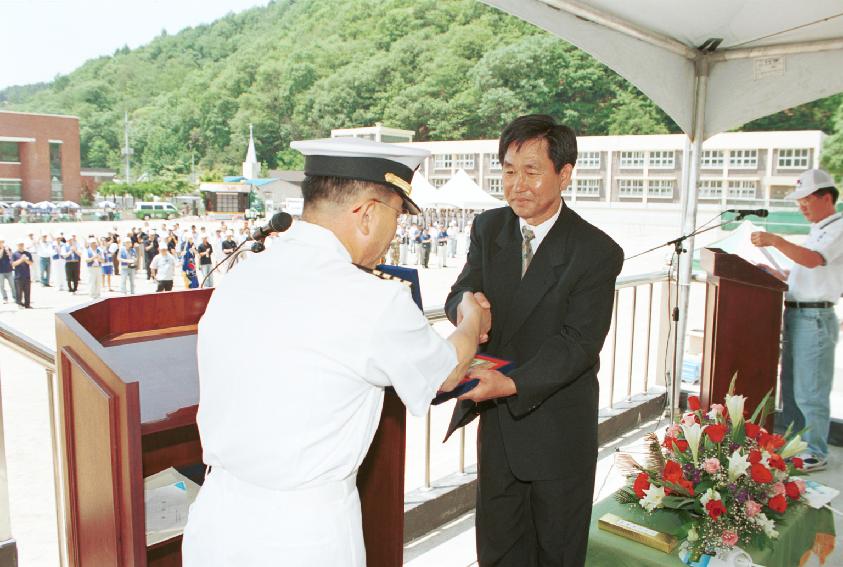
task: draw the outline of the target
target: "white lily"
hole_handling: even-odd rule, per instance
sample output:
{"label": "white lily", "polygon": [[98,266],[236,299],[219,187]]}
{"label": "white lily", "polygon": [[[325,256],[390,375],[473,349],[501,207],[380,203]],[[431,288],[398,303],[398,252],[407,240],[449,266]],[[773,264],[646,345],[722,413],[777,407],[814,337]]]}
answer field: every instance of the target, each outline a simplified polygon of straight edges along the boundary
{"label": "white lily", "polygon": [[792,457],[801,453],[809,446],[802,440],[800,435],[797,435],[788,442],[782,450],[780,456],[784,459]]}
{"label": "white lily", "polygon": [[732,422],[732,428],[734,432],[743,421],[743,414],[746,397],[741,395],[726,395],[725,402],[729,416]]}
{"label": "white lily", "polygon": [[729,458],[728,471],[728,479],[733,482],[738,478],[746,473],[746,471],[750,468],[750,464],[746,456],[741,454],[739,450],[735,450]]}
{"label": "white lily", "polygon": [[769,538],[774,539],[778,538],[779,534],[777,530],[775,530],[775,522],[767,517],[764,513],[760,513],[755,516],[752,519],[755,523],[761,527],[765,533]]}
{"label": "white lily", "polygon": [[721,496],[718,491],[714,490],[713,488],[709,488],[703,495],[700,499],[700,503],[704,508],[708,502],[712,500],[722,500]]}
{"label": "white lily", "polygon": [[685,439],[688,443],[690,448],[695,466],[699,466],[698,459],[699,445],[702,434],[707,425],[702,427],[698,424],[694,422],[693,424],[689,425],[684,424],[681,426],[684,434]]}
{"label": "white lily", "polygon": [[639,500],[639,504],[648,511],[651,511],[662,506],[662,501],[665,496],[665,492],[662,486],[650,485],[652,486],[644,491],[645,497]]}

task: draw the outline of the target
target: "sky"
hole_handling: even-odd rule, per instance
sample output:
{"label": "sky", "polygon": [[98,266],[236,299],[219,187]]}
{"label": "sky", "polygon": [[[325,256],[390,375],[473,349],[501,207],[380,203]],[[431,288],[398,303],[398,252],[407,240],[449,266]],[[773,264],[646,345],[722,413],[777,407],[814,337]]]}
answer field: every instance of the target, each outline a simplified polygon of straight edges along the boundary
{"label": "sky", "polygon": [[256,5],[266,5],[267,0],[0,0],[0,31],[4,55],[0,63],[0,89],[13,85],[20,85],[53,80],[57,75],[69,73],[89,59],[110,54],[125,45],[134,48],[149,42],[163,30],[172,35],[185,28],[211,22],[231,12],[240,12]]}

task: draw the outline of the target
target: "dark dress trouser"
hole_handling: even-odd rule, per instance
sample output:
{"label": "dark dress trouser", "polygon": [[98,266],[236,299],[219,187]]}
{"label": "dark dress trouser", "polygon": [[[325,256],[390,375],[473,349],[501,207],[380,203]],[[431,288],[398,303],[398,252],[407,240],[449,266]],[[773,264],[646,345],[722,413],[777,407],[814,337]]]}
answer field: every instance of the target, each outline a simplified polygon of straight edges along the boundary
{"label": "dark dress trouser", "polygon": [[481,414],[478,436],[478,482],[476,511],[477,545],[479,567],[579,567],[585,565],[596,467],[596,461],[590,467],[580,471],[580,476],[538,481],[521,481],[514,476],[509,466],[501,433],[498,411],[508,411],[505,407],[492,406]]}

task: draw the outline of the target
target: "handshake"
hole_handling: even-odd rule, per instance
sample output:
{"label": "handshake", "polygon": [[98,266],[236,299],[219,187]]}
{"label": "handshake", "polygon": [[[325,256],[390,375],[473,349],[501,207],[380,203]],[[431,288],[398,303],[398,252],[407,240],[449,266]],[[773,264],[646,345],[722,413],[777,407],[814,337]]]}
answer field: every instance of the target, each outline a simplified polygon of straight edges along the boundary
{"label": "handshake", "polygon": [[465,292],[462,299],[457,309],[457,318],[456,325],[460,326],[466,317],[476,317],[480,324],[478,340],[478,344],[483,344],[488,341],[492,319],[490,303],[483,292]]}

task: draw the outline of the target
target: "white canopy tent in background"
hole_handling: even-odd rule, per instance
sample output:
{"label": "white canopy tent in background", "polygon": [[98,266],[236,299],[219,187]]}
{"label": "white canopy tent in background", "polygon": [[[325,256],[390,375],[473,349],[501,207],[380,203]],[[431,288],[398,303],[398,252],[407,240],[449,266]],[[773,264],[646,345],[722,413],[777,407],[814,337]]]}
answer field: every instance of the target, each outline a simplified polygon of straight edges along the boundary
{"label": "white canopy tent in background", "polygon": [[450,207],[454,204],[442,201],[438,191],[424,176],[420,171],[416,171],[414,175],[411,183],[413,190],[410,196],[413,200],[421,209]]}
{"label": "white canopy tent in background", "polygon": [[459,169],[454,176],[437,191],[439,199],[461,209],[488,209],[502,207],[505,203],[489,194],[480,188],[477,184],[463,169]]}
{"label": "white canopy tent in background", "polygon": [[[704,2],[673,2],[651,0],[481,0],[525,20],[572,43],[623,76],[659,105],[688,136],[682,191],[682,234],[691,234],[696,223],[700,155],[703,140],[715,134],[778,111],[843,91],[843,2],[839,0],[812,0],[804,3],[791,0],[708,0]],[[692,263],[693,237],[685,245],[690,253],[681,255],[679,271],[680,290],[677,352],[683,354]],[[678,404],[678,380],[672,380],[672,409]],[[681,376],[682,356],[678,356],[673,376]]]}

